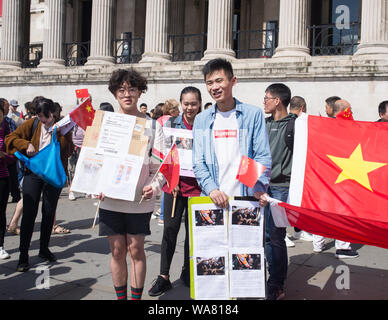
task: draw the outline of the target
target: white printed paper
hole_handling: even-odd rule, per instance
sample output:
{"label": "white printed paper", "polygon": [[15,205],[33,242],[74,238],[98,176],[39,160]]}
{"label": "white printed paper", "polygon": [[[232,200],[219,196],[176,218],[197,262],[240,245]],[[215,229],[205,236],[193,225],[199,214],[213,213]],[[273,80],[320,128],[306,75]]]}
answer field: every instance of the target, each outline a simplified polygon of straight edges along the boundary
{"label": "white printed paper", "polygon": [[119,113],[109,112],[105,112],[98,140],[97,148],[98,152],[100,152],[104,154],[119,155],[119,154],[124,155],[128,154],[128,152],[132,136],[136,121],[136,117],[132,116],[124,115]]}

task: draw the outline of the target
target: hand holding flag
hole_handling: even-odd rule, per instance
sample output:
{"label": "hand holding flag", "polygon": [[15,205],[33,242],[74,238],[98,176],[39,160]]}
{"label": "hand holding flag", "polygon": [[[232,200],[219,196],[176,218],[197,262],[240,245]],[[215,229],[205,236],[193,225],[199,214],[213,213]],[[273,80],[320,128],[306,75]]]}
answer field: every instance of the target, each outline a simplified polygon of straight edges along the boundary
{"label": "hand holding flag", "polygon": [[242,156],[238,172],[236,178],[238,180],[242,183],[250,188],[253,188],[259,178],[263,173],[265,171],[266,167],[252,159],[244,155],[245,156]]}

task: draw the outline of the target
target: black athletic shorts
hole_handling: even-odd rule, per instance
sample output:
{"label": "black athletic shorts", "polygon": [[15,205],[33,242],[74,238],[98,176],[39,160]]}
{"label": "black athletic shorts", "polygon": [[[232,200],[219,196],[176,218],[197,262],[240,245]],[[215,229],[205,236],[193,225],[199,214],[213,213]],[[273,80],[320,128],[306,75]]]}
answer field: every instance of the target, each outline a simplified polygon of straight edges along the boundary
{"label": "black athletic shorts", "polygon": [[138,235],[136,234],[151,235],[150,226],[150,221],[152,212],[148,213],[143,213],[137,214],[116,212],[103,209],[99,208],[99,236],[111,236],[119,234],[126,235],[124,234]]}

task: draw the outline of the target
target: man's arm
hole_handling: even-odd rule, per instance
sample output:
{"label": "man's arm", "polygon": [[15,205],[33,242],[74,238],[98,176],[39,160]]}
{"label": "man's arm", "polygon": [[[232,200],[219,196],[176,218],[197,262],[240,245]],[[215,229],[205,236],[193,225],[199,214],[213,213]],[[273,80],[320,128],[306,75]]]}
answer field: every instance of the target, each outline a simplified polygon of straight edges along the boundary
{"label": "man's arm", "polygon": [[214,181],[210,174],[208,165],[206,162],[206,152],[210,152],[210,141],[206,138],[210,136],[209,129],[203,129],[199,128],[199,123],[200,119],[196,118],[193,128],[193,150],[192,154],[193,170],[196,177],[197,181],[203,192],[205,194],[211,197],[211,198],[216,205],[220,207],[227,207],[228,197],[224,192],[220,191],[216,181]]}

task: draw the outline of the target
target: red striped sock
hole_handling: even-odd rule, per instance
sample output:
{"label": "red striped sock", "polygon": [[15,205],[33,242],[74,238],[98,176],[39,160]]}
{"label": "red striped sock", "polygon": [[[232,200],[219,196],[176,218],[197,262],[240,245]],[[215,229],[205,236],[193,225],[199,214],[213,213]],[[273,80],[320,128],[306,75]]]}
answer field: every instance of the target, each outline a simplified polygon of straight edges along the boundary
{"label": "red striped sock", "polygon": [[143,288],[137,288],[131,287],[131,292],[132,300],[141,300],[142,292],[143,292]]}
{"label": "red striped sock", "polygon": [[126,285],[118,287],[114,286],[117,297],[117,300],[127,300],[127,283]]}

